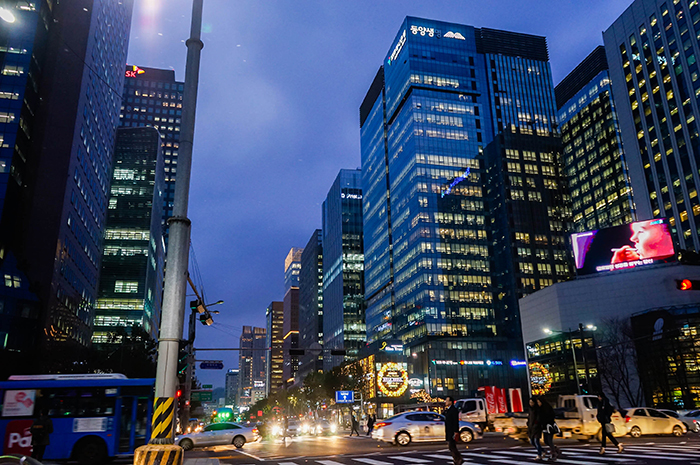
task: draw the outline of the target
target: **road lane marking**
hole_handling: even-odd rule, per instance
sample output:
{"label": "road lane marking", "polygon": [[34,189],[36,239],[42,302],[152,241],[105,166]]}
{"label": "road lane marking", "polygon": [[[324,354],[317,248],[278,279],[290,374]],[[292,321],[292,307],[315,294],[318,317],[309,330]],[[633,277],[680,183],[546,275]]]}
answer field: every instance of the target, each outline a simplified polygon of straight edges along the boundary
{"label": "road lane marking", "polygon": [[426,457],[435,458],[440,459],[453,460],[453,457],[448,455],[440,455],[434,454],[436,455],[423,455]]}
{"label": "road lane marking", "polygon": [[278,465],[298,465],[294,462],[279,462]]}
{"label": "road lane marking", "polygon": [[243,451],[238,449],[237,449],[233,451],[247,456],[259,461],[265,461],[264,459],[249,453]]}
{"label": "road lane marking", "polygon": [[416,464],[425,463],[432,463],[430,462],[432,461],[423,459],[405,456],[392,456],[388,457],[388,458],[396,460],[400,460],[412,463],[418,463]]}
{"label": "road lane marking", "polygon": [[353,460],[371,465],[394,465],[393,463],[371,459],[365,458],[354,458],[351,460]]}
{"label": "road lane marking", "polygon": [[324,465],[344,465],[342,463],[330,460],[317,460],[316,462],[321,464]]}

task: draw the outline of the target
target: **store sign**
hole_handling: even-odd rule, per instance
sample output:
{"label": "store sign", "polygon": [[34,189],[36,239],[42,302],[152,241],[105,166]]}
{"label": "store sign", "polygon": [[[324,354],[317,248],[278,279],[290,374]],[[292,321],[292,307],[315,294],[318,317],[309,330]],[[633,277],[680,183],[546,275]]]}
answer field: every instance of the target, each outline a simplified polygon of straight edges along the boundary
{"label": "store sign", "polygon": [[480,366],[502,366],[504,361],[496,360],[462,360],[458,361],[448,360],[433,360],[432,362],[437,365],[457,365]]}
{"label": "store sign", "polygon": [[410,386],[414,388],[420,388],[422,387],[424,383],[422,379],[418,378],[410,378],[409,381],[408,380]]}
{"label": "store sign", "polygon": [[429,27],[420,26],[412,25],[410,29],[413,35],[417,35],[433,37],[435,36],[435,28]]}
{"label": "store sign", "polygon": [[9,390],[5,392],[2,413],[2,417],[32,416],[34,412],[35,402],[36,390]]}
{"label": "store sign", "polygon": [[341,198],[344,199],[362,200],[362,195],[360,194],[354,194],[350,193],[346,194],[347,193],[341,193]]}
{"label": "store sign", "polygon": [[144,74],[145,70],[142,69],[135,65],[133,65],[131,70],[126,70],[125,75],[126,78],[134,78],[138,76],[136,75]]}
{"label": "store sign", "polygon": [[3,443],[3,452],[6,454],[10,454],[31,455],[32,450],[31,439],[32,438],[30,429],[33,423],[33,420],[13,420],[8,423],[5,429],[5,435]]}
{"label": "store sign", "polygon": [[462,34],[458,32],[449,31],[442,37],[455,39],[462,40],[466,40],[466,39]]}
{"label": "store sign", "polygon": [[397,59],[406,41],[406,31],[404,30],[401,37],[397,43],[397,44],[391,54],[388,61],[389,63],[390,64]]}
{"label": "store sign", "polygon": [[384,396],[391,397],[398,397],[404,394],[409,385],[408,374],[405,368],[397,363],[390,362],[383,364],[377,373],[377,384],[380,391]]}
{"label": "store sign", "polygon": [[512,367],[518,367],[527,365],[527,363],[526,361],[516,360],[512,360],[511,359],[510,364]]}
{"label": "store sign", "polygon": [[265,386],[265,382],[263,381],[254,381],[254,387],[257,388],[264,388]]}
{"label": "store sign", "polygon": [[389,344],[385,341],[380,345],[380,350],[388,352],[403,352],[403,344]]}

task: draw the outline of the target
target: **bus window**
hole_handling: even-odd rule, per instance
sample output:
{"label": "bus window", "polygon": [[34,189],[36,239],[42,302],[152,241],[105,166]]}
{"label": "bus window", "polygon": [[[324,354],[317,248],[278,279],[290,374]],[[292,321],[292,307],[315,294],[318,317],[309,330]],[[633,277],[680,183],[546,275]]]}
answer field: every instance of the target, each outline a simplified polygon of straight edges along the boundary
{"label": "bus window", "polygon": [[114,414],[115,402],[115,397],[104,397],[104,389],[41,389],[38,405],[42,408],[47,408],[49,416],[54,417],[87,417],[110,416]]}

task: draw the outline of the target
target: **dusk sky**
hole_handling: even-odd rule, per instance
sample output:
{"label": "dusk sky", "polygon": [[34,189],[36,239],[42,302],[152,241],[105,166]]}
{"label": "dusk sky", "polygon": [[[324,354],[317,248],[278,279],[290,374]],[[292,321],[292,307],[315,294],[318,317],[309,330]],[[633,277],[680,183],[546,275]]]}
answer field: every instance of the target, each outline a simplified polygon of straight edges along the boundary
{"label": "dusk sky", "polygon": [[[459,0],[444,1],[386,0],[314,1],[292,0],[204,0],[203,41],[189,211],[192,222],[192,241],[208,302],[224,299],[211,327],[198,326],[195,347],[237,347],[242,325],[265,326],[265,310],[271,301],[283,299],[283,261],[291,246],[304,247],[314,230],[321,227],[321,205],[340,168],[360,168],[359,107],[405,16],[411,16],[546,36],[555,85],[602,41],[602,33],[627,7],[632,0]],[[183,81],[191,12],[191,0],[135,0],[128,64],[175,70],[177,80]],[[224,360],[227,369],[238,367],[238,352],[199,352],[196,359]],[[224,371],[197,370],[197,378],[216,387],[224,384]]]}

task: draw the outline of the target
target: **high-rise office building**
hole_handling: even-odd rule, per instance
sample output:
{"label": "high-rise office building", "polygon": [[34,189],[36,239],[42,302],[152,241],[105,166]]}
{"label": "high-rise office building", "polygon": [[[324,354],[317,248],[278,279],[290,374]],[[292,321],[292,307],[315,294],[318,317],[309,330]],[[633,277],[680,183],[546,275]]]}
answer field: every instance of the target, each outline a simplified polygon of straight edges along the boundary
{"label": "high-rise office building", "polygon": [[160,135],[157,130],[151,127],[118,129],[113,161],[114,165],[106,224],[106,230],[92,343],[119,343],[114,337],[117,327],[129,328],[134,325],[140,326],[156,341],[158,336],[162,296],[164,251],[161,222],[164,183],[162,166],[163,162]]}
{"label": "high-rise office building", "polygon": [[284,307],[283,302],[273,301],[268,307],[266,311],[266,324],[267,328],[266,335],[266,361],[266,395],[274,394],[283,387],[283,371],[284,357],[283,352],[284,336],[283,329]]}
{"label": "high-rise office building", "polygon": [[165,239],[167,246],[167,221],[172,215],[177,167],[184,86],[183,82],[176,81],[174,70],[169,70],[127,65],[125,74],[124,89],[119,123],[121,127],[134,127],[153,126],[160,132],[162,141],[164,158],[163,168],[165,181],[165,188],[163,198],[163,224]]}
{"label": "high-rise office building", "polygon": [[[323,261],[322,230],[316,229],[304,249],[301,258],[301,267],[299,277],[299,319],[300,337],[299,346],[303,349],[321,349],[323,345]],[[301,358],[298,376],[301,380],[311,372],[323,370],[323,353],[315,351],[311,352],[307,350]]]}
{"label": "high-rise office building", "polygon": [[700,249],[700,200],[698,196],[700,156],[700,133],[698,129],[700,84],[697,59],[700,49],[696,29],[700,31],[700,6],[694,1],[635,0],[603,34],[607,60],[634,197],[638,219],[668,217],[678,243],[682,249]]}
{"label": "high-rise office building", "polygon": [[632,190],[620,134],[618,117],[612,95],[612,89],[604,46],[599,46],[589,55],[556,86],[555,93],[559,113],[558,117],[563,145],[562,160],[571,199],[571,206],[574,229],[579,232],[630,223],[636,219]]}
{"label": "high-rise office building", "polygon": [[[324,347],[331,349],[346,349],[346,359],[351,360],[357,357],[360,349],[365,346],[367,340],[365,323],[364,296],[364,267],[362,205],[362,171],[342,169],[332,185],[323,204],[322,226],[323,236],[323,297],[324,317],[323,321]],[[324,368],[327,370],[343,362],[343,356],[331,356],[329,351],[324,358]]]}
{"label": "high-rise office building", "polygon": [[[32,348],[54,343],[71,343],[77,347],[90,344],[97,293],[102,241],[105,225],[114,144],[121,97],[116,89],[122,89],[133,1],[86,0],[70,2],[31,1],[4,4],[18,19],[12,24],[4,22],[0,32],[0,194],[2,209],[0,224],[3,275],[9,276],[0,292],[9,306],[0,317],[0,339],[2,346],[20,357]],[[30,288],[35,294],[35,300],[17,294]]]}
{"label": "high-rise office building", "polygon": [[[510,350],[518,351],[520,343],[520,332],[518,301],[522,297],[561,281],[569,280],[573,274],[570,259],[568,235],[571,226],[566,187],[560,161],[561,140],[555,132],[546,136],[506,131],[497,135],[485,150],[485,164],[487,171],[486,195],[490,210],[492,243],[492,264],[491,277],[495,296],[494,307],[499,335],[508,337]],[[551,107],[548,116],[552,116],[555,108]],[[517,345],[512,345],[510,341],[517,341]]]}
{"label": "high-rise office building", "polygon": [[299,367],[300,357],[293,353],[293,349],[299,349],[299,287],[292,287],[287,290],[283,300],[283,356],[283,381],[289,386],[294,383]]}
{"label": "high-rise office building", "polygon": [[[483,153],[496,134],[502,134],[501,145],[521,143],[527,136],[549,138],[556,130],[556,111],[546,40],[542,37],[408,17],[406,18],[360,108],[365,258],[365,285],[367,334],[369,342],[401,338],[405,354],[410,356],[409,376],[420,378],[431,395],[469,395],[481,386],[492,385],[514,387],[525,383],[525,375],[510,365],[511,360],[522,360],[522,341],[512,333],[518,318],[517,305],[495,305],[489,233],[491,220],[485,196],[486,170]],[[515,293],[512,285],[502,291]]]}
{"label": "high-rise office building", "polygon": [[238,387],[239,369],[231,369],[226,373],[225,384],[225,405],[232,405],[234,409],[238,406],[237,399],[238,391]]}
{"label": "high-rise office building", "polygon": [[242,333],[240,337],[240,341],[238,387],[238,407],[247,407],[266,397],[266,329],[257,327],[243,326]]}
{"label": "high-rise office building", "polygon": [[301,257],[303,252],[303,248],[292,247],[285,259],[285,270],[284,274],[285,286],[285,293],[292,287],[299,288],[299,275],[301,267]]}

